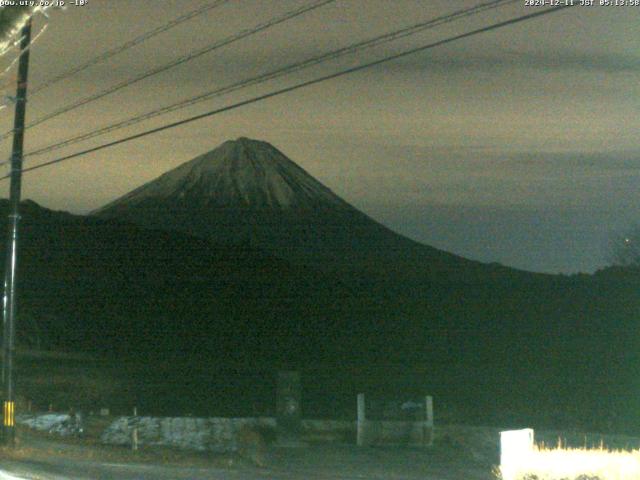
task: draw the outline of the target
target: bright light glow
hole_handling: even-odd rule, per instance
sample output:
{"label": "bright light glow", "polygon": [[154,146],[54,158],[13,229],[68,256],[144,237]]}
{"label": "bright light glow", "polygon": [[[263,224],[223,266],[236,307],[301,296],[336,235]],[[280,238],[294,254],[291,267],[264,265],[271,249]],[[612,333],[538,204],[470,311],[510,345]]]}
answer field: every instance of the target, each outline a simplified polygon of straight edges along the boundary
{"label": "bright light glow", "polygon": [[522,464],[528,464],[533,451],[534,443],[534,432],[531,428],[522,430],[504,431],[500,433],[501,455],[501,462],[500,467],[503,479],[508,480],[517,478],[517,474]]}
{"label": "bright light glow", "polygon": [[[48,7],[33,7],[29,8],[25,7],[19,7],[23,13],[15,18],[10,28],[5,35],[5,38],[0,39],[0,56],[5,55],[8,51],[17,47],[21,40],[18,35],[28,20],[30,18],[36,13],[45,11]],[[14,7],[2,7],[2,9],[12,8]]]}
{"label": "bright light glow", "polygon": [[[530,448],[518,448],[525,446],[522,442],[518,445],[518,434],[503,436],[504,433],[514,434],[515,432],[501,432],[501,463],[500,472],[503,480],[520,480],[524,478],[535,478],[541,480],[552,480],[584,478],[597,478],[601,480],[635,480],[640,479],[640,450],[627,451],[615,450],[609,450],[603,446],[594,449],[580,448],[564,448],[560,445],[555,448],[534,445]],[[516,444],[507,444],[510,438],[516,438]],[[528,432],[525,430],[516,432]]]}
{"label": "bright light glow", "polygon": [[[6,36],[5,40],[0,42],[0,56],[5,56],[12,50],[17,48],[22,40],[18,35],[28,19],[37,13],[41,13],[48,19],[46,10],[52,7],[48,6],[33,7],[23,15],[17,19],[13,27]],[[5,81],[0,87],[0,110],[4,109],[15,101],[15,98],[8,94],[14,89],[15,79],[11,81]],[[9,64],[0,71],[0,78],[6,77],[8,73],[18,61],[21,53],[17,52]],[[45,23],[37,34],[33,36],[28,47],[29,49],[35,43],[46,30],[48,25]]]}
{"label": "bright light glow", "polygon": [[0,470],[0,480],[25,480],[25,477],[19,477],[12,475],[7,472]]}
{"label": "bright light glow", "polygon": [[[44,25],[43,25],[41,29],[31,40],[28,48],[30,48],[38,39],[44,32],[47,29],[48,25],[46,24]],[[16,64],[20,57],[21,56],[17,54],[11,62],[0,74],[0,76],[4,75],[5,74]],[[19,39],[14,43],[19,44],[21,40],[21,39]]]}

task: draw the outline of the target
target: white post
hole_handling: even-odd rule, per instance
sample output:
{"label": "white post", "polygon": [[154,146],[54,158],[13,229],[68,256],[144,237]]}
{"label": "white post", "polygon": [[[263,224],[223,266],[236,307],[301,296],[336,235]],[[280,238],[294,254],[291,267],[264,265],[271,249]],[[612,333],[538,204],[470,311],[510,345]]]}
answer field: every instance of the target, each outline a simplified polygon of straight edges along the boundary
{"label": "white post", "polygon": [[504,480],[510,480],[514,479],[519,470],[527,465],[530,460],[529,458],[533,452],[534,444],[534,433],[533,429],[523,429],[521,430],[504,431],[500,432],[500,471]]}
{"label": "white post", "polygon": [[134,427],[132,431],[132,450],[137,451],[138,449],[138,431],[137,427]]}
{"label": "white post", "polygon": [[137,451],[139,443],[138,438],[137,415],[137,406],[133,406],[133,411],[134,421],[136,421],[136,423],[132,431],[132,450]]}
{"label": "white post", "polygon": [[366,421],[365,402],[365,393],[361,393],[357,395],[357,446],[365,446],[365,425]]}
{"label": "white post", "polygon": [[432,447],[434,438],[434,423],[433,404],[433,400],[432,396],[425,396],[425,433],[424,431],[425,438],[425,444]]}

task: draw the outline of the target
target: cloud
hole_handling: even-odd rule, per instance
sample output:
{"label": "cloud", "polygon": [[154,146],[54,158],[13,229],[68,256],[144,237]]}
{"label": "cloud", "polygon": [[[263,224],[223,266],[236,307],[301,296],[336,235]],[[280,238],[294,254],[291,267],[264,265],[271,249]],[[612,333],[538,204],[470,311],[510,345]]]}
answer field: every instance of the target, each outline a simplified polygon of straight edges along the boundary
{"label": "cloud", "polygon": [[569,168],[575,174],[610,174],[614,175],[618,172],[625,173],[640,173],[640,151],[625,151],[623,152],[554,152],[550,153],[544,152],[533,152],[511,153],[501,156],[496,161],[516,168],[520,166],[534,169],[545,170],[553,169],[565,171]]}
{"label": "cloud", "polygon": [[611,53],[607,54],[583,52],[557,51],[551,51],[543,53],[522,52],[524,53],[507,52],[499,55],[480,54],[471,56],[463,54],[452,56],[445,56],[439,53],[414,56],[388,65],[386,69],[396,72],[400,70],[409,73],[413,72],[418,73],[430,71],[445,71],[452,72],[472,70],[492,71],[514,69],[530,69],[538,71],[586,73],[584,72],[613,73],[640,72],[640,57],[626,54]]}

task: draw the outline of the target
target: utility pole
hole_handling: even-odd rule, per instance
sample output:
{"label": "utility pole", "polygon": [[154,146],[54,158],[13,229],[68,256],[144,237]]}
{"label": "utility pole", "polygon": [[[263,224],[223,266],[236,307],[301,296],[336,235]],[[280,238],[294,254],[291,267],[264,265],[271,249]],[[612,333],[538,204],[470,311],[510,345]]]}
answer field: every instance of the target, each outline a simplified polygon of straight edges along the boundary
{"label": "utility pole", "polygon": [[20,50],[14,123],[14,131],[11,161],[10,186],[10,208],[5,275],[3,307],[3,340],[2,351],[3,355],[2,376],[4,390],[3,421],[3,443],[11,446],[15,445],[15,419],[14,360],[16,297],[15,286],[16,280],[18,236],[19,210],[21,190],[23,151],[29,53],[29,48],[31,36],[31,18],[21,30]]}

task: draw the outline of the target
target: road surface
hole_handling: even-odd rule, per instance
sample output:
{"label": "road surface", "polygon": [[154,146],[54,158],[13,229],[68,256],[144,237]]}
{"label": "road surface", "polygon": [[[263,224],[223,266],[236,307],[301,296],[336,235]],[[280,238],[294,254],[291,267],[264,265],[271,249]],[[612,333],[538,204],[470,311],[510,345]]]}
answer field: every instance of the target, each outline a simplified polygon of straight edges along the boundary
{"label": "road surface", "polygon": [[276,449],[270,452],[268,467],[260,468],[235,461],[226,468],[212,467],[170,466],[153,464],[122,463],[72,459],[53,455],[49,458],[34,460],[28,459],[2,460],[0,467],[0,480],[67,480],[71,479],[104,480],[118,479],[131,480],[167,480],[171,479],[234,480],[378,480],[496,480],[491,474],[491,465],[486,462],[477,462],[458,452],[447,454],[428,452],[420,449],[374,448],[359,449],[354,446],[312,446],[284,449]]}

